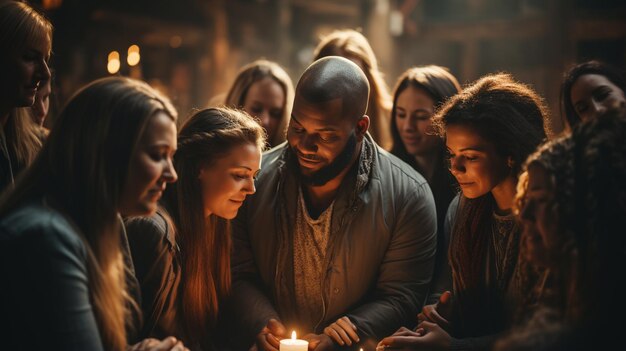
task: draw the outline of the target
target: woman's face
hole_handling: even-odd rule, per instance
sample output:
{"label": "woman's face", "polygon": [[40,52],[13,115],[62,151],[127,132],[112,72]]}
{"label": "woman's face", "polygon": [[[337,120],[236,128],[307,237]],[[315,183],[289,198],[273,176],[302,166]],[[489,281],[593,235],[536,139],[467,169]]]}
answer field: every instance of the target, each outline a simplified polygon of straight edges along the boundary
{"label": "woman's face", "polygon": [[402,142],[409,154],[416,156],[423,156],[434,152],[434,150],[441,141],[440,138],[432,133],[431,120],[434,110],[434,102],[430,95],[422,89],[410,86],[398,95],[395,114],[395,123]]}
{"label": "woman's face", "polygon": [[249,88],[245,98],[243,108],[246,112],[260,120],[262,126],[266,131],[268,136],[268,140],[272,140],[279,127],[283,115],[286,102],[285,94],[280,84],[271,77],[267,77],[252,84]]}
{"label": "woman's face", "polygon": [[470,127],[459,125],[450,125],[446,127],[446,144],[449,154],[450,170],[458,182],[464,196],[471,199],[480,197],[490,192],[503,183],[510,175],[510,169],[507,163],[507,159],[498,153],[494,144],[484,139]]}
{"label": "woman's face", "polygon": [[591,120],[607,112],[614,111],[622,111],[626,110],[626,99],[624,91],[623,91],[604,76],[597,74],[587,74],[579,77],[572,86],[570,97],[576,113],[580,118],[584,122]]}
{"label": "woman's face", "polygon": [[40,40],[40,42],[28,43],[21,49],[11,50],[5,57],[3,66],[4,72],[3,77],[0,81],[0,98],[7,99],[3,104],[10,108],[32,106],[34,102],[37,91],[42,81],[46,81],[50,79],[50,71],[48,65],[50,46],[48,40]]}
{"label": "woman's face", "polygon": [[131,158],[128,176],[122,192],[119,211],[125,216],[145,216],[153,214],[157,208],[157,203],[165,189],[167,183],[171,183],[177,181],[177,175],[174,169],[172,158],[176,150],[177,145],[176,126],[174,121],[163,111],[155,113],[150,119]]}
{"label": "woman's face", "polygon": [[201,183],[203,200],[206,217],[212,214],[227,219],[233,219],[247,196],[255,193],[255,179],[260,169],[261,161],[261,151],[257,145],[249,143],[239,145],[233,146],[229,152],[209,165],[201,169],[199,177]]}
{"label": "woman's face", "polygon": [[557,226],[558,218],[558,214],[554,206],[554,185],[549,174],[544,167],[538,164],[531,164],[528,169],[528,181],[526,193],[523,202],[523,206],[520,212],[520,217],[523,224],[523,242],[526,247],[527,259],[537,266],[545,267],[549,267],[553,261],[554,254],[558,248],[558,230]]}

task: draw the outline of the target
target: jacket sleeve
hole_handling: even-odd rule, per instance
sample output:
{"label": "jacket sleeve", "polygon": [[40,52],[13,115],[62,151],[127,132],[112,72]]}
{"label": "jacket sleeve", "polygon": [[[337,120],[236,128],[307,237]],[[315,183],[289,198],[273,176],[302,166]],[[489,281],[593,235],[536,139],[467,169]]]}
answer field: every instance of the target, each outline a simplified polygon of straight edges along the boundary
{"label": "jacket sleeve", "polygon": [[451,202],[447,211],[444,223],[444,239],[445,241],[443,247],[445,250],[445,258],[444,263],[437,276],[433,276],[433,282],[432,289],[425,304],[432,304],[436,303],[443,292],[447,291],[452,291],[452,273],[448,256],[450,242],[452,229],[460,206],[460,195],[457,195]]}
{"label": "jacket sleeve", "polygon": [[174,252],[167,238],[168,230],[165,220],[157,214],[150,217],[136,217],[127,219],[125,223],[128,240],[135,268],[135,274],[140,285],[144,326],[141,334],[141,338],[150,337],[155,337],[159,338],[164,336],[155,334],[155,329],[162,315],[168,311],[163,311],[167,294],[172,293],[172,289],[174,262]]}
{"label": "jacket sleeve", "polygon": [[[267,321],[272,318],[279,320],[278,314],[268,296],[268,292],[259,275],[253,254],[248,229],[247,214],[249,202],[246,202],[240,209],[236,218],[232,223],[233,252],[231,261],[233,274],[232,293],[227,307],[232,320],[227,323],[236,325],[239,333],[243,333],[244,337],[237,341],[248,347],[254,342],[254,338],[267,323]],[[237,337],[241,338],[241,334]]]}
{"label": "jacket sleeve", "polygon": [[87,254],[84,244],[69,226],[55,225],[49,222],[44,225],[33,226],[24,231],[7,235],[11,239],[4,241],[7,233],[0,233],[0,272],[5,280],[2,287],[0,310],[3,341],[5,346],[12,345],[9,349],[37,350],[42,349],[65,350],[104,350],[90,297],[87,267]]}
{"label": "jacket sleeve", "polygon": [[425,182],[415,186],[405,194],[405,201],[397,204],[395,223],[391,225],[391,239],[380,268],[376,285],[369,301],[351,311],[347,315],[357,327],[361,338],[371,338],[378,340],[393,333],[400,327],[415,324],[417,314],[426,298],[434,267],[437,225],[435,205],[431,190]]}

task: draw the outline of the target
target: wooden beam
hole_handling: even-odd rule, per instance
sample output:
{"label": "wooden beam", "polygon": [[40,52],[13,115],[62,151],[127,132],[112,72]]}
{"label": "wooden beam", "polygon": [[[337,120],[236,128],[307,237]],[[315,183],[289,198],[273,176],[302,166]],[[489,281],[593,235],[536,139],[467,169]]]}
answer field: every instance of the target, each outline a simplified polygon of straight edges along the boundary
{"label": "wooden beam", "polygon": [[355,1],[336,1],[318,0],[314,1],[308,0],[293,0],[292,5],[297,7],[304,8],[309,14],[326,15],[338,15],[351,17],[355,17],[360,15],[359,3]]}
{"label": "wooden beam", "polygon": [[514,39],[542,37],[547,34],[548,28],[547,21],[543,19],[521,19],[517,20],[495,20],[475,22],[445,22],[429,23],[425,24],[419,36],[429,40],[456,41],[462,42],[468,40],[493,39]]}
{"label": "wooden beam", "polygon": [[571,22],[569,26],[571,35],[574,40],[614,39],[626,39],[626,21],[622,20],[593,19],[591,20],[575,20]]}

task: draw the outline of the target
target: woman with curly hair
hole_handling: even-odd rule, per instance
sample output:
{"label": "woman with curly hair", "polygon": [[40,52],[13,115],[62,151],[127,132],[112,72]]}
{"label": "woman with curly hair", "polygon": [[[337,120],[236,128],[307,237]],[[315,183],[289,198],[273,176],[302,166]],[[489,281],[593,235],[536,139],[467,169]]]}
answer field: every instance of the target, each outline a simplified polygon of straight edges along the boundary
{"label": "woman with curly hair", "polygon": [[546,137],[547,112],[543,102],[535,92],[505,73],[485,76],[449,100],[438,112],[433,122],[445,139],[449,155],[450,169],[461,189],[461,194],[451,202],[446,221],[449,234],[448,255],[450,272],[441,275],[439,285],[451,291],[434,291],[439,297],[439,303],[425,306],[418,317],[420,323],[416,331],[403,330],[380,343],[394,347],[424,347],[443,350],[480,349],[489,347],[499,333],[511,325],[514,313],[526,295],[530,270],[520,259],[519,248],[521,231],[512,212],[518,178],[523,162]]}
{"label": "woman with curly hair", "polygon": [[621,318],[626,311],[621,288],[626,280],[626,239],[621,234],[626,226],[626,158],[626,116],[613,111],[575,128],[572,134],[545,144],[527,160],[524,181],[520,181],[518,189],[518,206],[524,229],[523,241],[533,265],[549,267],[550,283],[543,286],[541,308],[528,323],[515,330],[498,344],[498,350],[512,350],[586,349],[595,348],[616,349],[622,343],[619,339],[622,331],[620,323],[615,323],[615,318]]}

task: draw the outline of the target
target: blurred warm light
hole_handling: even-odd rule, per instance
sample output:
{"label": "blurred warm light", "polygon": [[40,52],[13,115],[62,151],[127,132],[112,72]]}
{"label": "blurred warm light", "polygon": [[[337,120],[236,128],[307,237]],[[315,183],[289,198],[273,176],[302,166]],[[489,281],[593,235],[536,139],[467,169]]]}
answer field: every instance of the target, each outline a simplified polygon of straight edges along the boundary
{"label": "blurred warm light", "polygon": [[42,3],[43,8],[46,10],[51,10],[60,7],[62,4],[62,0],[43,0]]}
{"label": "blurred warm light", "polygon": [[108,61],[114,60],[118,60],[119,62],[119,52],[115,51],[113,51],[109,53],[108,57]]}
{"label": "blurred warm light", "polygon": [[111,51],[108,56],[108,60],[107,69],[110,74],[114,74],[118,72],[121,66],[119,57],[120,57],[118,52],[116,51]]}
{"label": "blurred warm light", "polygon": [[140,59],[139,46],[135,45],[131,45],[128,49],[127,62],[129,66],[133,66],[137,65],[140,61]]}
{"label": "blurred warm light", "polygon": [[171,48],[177,48],[181,46],[182,44],[182,37],[176,35],[171,37],[169,43]]}
{"label": "blurred warm light", "polygon": [[395,10],[396,11],[392,11],[389,15],[389,31],[391,35],[395,36],[399,36],[403,34],[404,26],[404,17],[402,13],[402,12]]}

